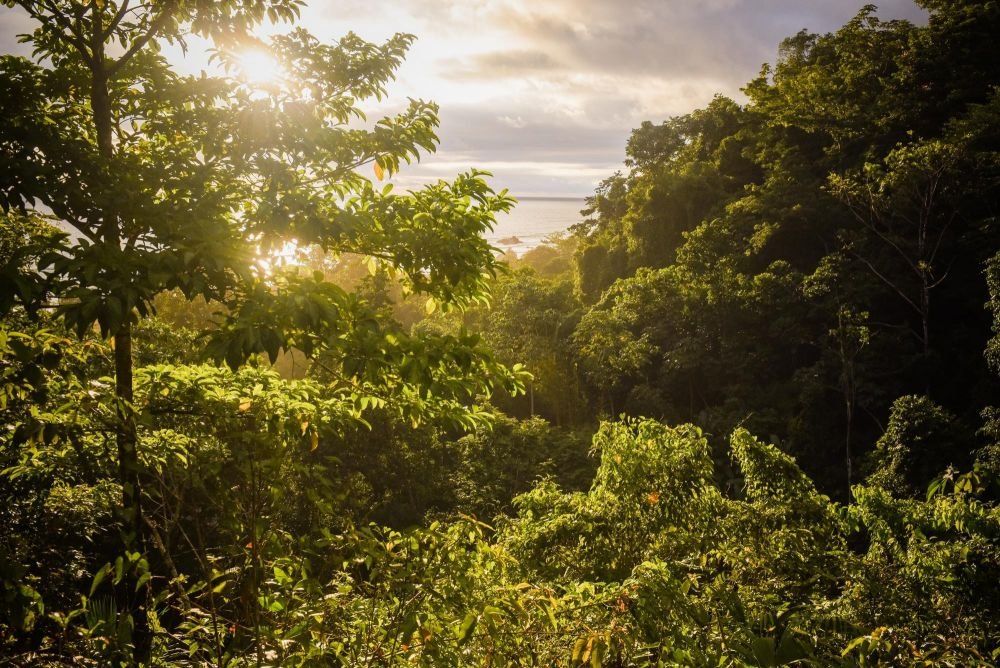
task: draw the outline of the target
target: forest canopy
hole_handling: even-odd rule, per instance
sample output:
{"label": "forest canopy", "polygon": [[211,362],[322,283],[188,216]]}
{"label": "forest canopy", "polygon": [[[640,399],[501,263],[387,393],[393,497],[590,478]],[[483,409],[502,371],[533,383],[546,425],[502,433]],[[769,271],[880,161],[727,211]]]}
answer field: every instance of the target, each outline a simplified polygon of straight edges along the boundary
{"label": "forest canopy", "polygon": [[[993,665],[1000,660],[1000,297],[1000,7],[988,0],[922,1],[927,24],[881,20],[869,5],[835,33],[790,35],[738,101],[719,95],[701,110],[635,128],[626,145],[627,162],[589,197],[579,225],[519,258],[500,258],[482,236],[516,203],[477,169],[403,193],[385,180],[437,148],[438,108],[418,99],[387,118],[367,118],[366,103],[384,99],[414,37],[402,33],[376,45],[351,34],[325,44],[301,27],[297,0],[137,2],[12,2],[33,19],[32,57],[0,56],[0,417],[0,664],[154,666],[746,666]],[[220,69],[193,76],[179,73],[162,48],[210,39]],[[278,80],[249,76],[239,59],[248,47],[269,53],[288,75]],[[267,41],[254,35],[262,22],[285,26]],[[300,262],[271,261],[291,243]]]}

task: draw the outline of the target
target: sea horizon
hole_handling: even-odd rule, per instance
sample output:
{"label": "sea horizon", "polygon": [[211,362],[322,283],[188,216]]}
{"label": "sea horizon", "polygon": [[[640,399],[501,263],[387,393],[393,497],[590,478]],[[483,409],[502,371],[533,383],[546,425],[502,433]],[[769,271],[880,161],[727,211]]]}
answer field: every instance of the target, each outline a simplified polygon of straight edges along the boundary
{"label": "sea horizon", "polygon": [[510,213],[497,216],[497,224],[493,231],[485,235],[487,240],[494,246],[504,251],[511,251],[520,256],[541,244],[548,237],[565,231],[572,225],[581,221],[580,210],[585,207],[585,197],[547,196],[521,196]]}

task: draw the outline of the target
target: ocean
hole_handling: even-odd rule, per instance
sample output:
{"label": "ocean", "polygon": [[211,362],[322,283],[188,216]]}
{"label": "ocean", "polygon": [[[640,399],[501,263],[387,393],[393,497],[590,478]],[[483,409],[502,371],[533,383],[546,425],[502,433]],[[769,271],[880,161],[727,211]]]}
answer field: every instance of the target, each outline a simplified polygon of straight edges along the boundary
{"label": "ocean", "polygon": [[486,235],[486,239],[493,245],[504,250],[512,250],[519,256],[537,246],[549,235],[564,231],[570,226],[581,221],[580,210],[584,208],[586,202],[581,198],[532,198],[522,197],[510,213],[497,217],[497,225],[493,232]]}

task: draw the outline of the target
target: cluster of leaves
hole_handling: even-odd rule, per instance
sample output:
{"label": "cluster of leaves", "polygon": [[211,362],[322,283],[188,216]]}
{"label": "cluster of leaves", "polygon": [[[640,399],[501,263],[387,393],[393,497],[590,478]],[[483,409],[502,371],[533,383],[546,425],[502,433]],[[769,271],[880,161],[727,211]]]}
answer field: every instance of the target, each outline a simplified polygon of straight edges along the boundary
{"label": "cluster of leaves", "polygon": [[[323,620],[320,611],[331,609],[347,614],[325,588],[334,578],[342,589],[355,567],[358,592],[381,592],[358,558],[359,550],[375,550],[372,531],[355,532],[352,527],[380,509],[369,492],[375,483],[394,493],[404,492],[405,479],[379,479],[388,471],[363,465],[378,458],[367,446],[387,424],[411,437],[414,433],[404,396],[390,401],[358,395],[343,386],[314,379],[289,380],[262,366],[247,366],[236,372],[213,365],[157,364],[136,369],[133,408],[137,418],[146,553],[130,552],[115,557],[121,492],[113,446],[116,412],[108,372],[110,349],[97,338],[80,342],[44,329],[31,334],[3,331],[4,424],[2,479],[4,534],[2,542],[4,596],[0,619],[5,653],[25,663],[55,661],[131,662],[135,623],[123,585],[156,591],[150,613],[157,640],[153,649],[156,660],[237,663],[251,656],[281,648],[281,657],[318,653],[328,659],[332,645],[347,653],[362,651],[360,645],[344,642],[343,625],[361,625],[368,619],[362,594],[349,598],[356,609],[344,618]],[[310,642],[303,619],[323,628],[330,646]],[[406,584],[411,575],[387,566],[390,590]],[[413,460],[427,467],[420,440],[413,440]],[[407,501],[382,501],[383,512],[406,508]],[[448,425],[447,413],[434,413],[434,419]],[[433,492],[428,480],[409,479]],[[440,478],[453,470],[429,470]]]}
{"label": "cluster of leaves", "polygon": [[789,456],[739,430],[732,435],[730,451],[739,479],[724,485],[716,482],[707,440],[696,427],[668,428],[653,421],[604,424],[594,441],[602,459],[593,487],[586,493],[566,494],[549,484],[517,499],[519,514],[501,529],[501,540],[532,578],[567,594],[578,590],[581,582],[602,582],[601,621],[590,621],[602,632],[609,665],[976,665],[991,661],[998,637],[994,576],[998,563],[998,507],[986,499],[976,476],[953,476],[954,486],[937,486],[927,500],[897,497],[874,481],[855,487],[856,503],[844,508],[820,493]]}

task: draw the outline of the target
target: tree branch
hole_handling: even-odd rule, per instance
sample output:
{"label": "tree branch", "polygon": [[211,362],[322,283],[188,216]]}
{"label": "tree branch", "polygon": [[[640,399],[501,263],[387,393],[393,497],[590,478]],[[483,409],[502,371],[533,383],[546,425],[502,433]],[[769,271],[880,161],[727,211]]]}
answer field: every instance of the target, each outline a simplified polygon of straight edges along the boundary
{"label": "tree branch", "polygon": [[114,31],[123,19],[126,13],[128,12],[130,4],[130,0],[123,0],[122,4],[118,11],[109,24],[107,29],[102,34],[102,40],[104,40],[111,36]]}
{"label": "tree branch", "polygon": [[[73,26],[66,18],[64,14],[47,2],[43,2],[42,7],[51,13],[52,18],[62,30],[60,34],[80,53],[85,63],[92,67],[95,61],[93,54],[87,49],[81,34],[76,31]],[[17,4],[25,9],[31,17],[40,23],[45,24],[45,17],[34,7],[37,3],[20,0]]]}
{"label": "tree branch", "polygon": [[919,314],[923,313],[919,306],[914,302],[897,286],[889,279],[885,276],[869,261],[858,253],[853,253],[854,256],[863,263],[879,278],[890,287],[909,305]]}
{"label": "tree branch", "polygon": [[155,525],[148,516],[144,516],[143,520],[149,530],[153,543],[160,553],[171,574],[171,579],[168,584],[174,589],[175,593],[184,605],[185,610],[191,610],[192,604],[183,585],[183,580],[166,546]]}
{"label": "tree branch", "polygon": [[957,215],[957,211],[953,211],[939,233],[933,249],[928,258],[928,263],[933,264],[939,251],[944,238],[947,232]]}
{"label": "tree branch", "polygon": [[167,4],[158,16],[152,21],[148,30],[135,40],[125,53],[112,64],[108,69],[108,77],[112,76],[116,73],[143,48],[149,43],[174,15],[177,9],[177,4],[174,2]]}

